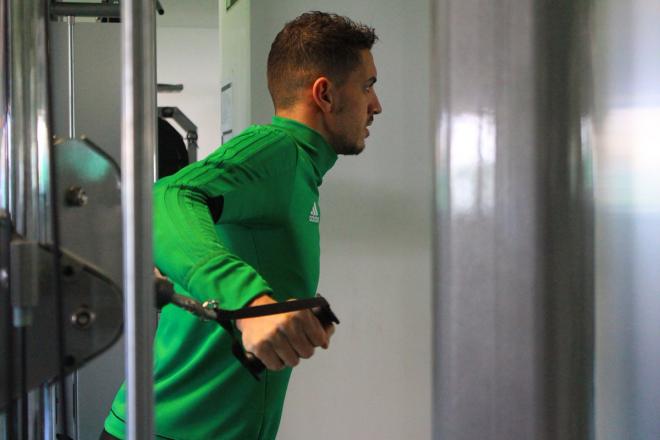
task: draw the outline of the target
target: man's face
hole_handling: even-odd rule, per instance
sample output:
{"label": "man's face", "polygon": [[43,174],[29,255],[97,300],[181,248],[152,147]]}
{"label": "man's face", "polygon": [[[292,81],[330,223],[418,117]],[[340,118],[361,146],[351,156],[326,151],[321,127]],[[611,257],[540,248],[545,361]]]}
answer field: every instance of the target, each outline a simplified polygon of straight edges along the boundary
{"label": "man's face", "polygon": [[374,88],[374,83],[376,82],[377,74],[372,54],[369,50],[362,50],[361,55],[361,63],[348,77],[342,86],[337,89],[337,103],[336,110],[332,112],[328,121],[328,126],[330,133],[330,142],[338,154],[358,154],[365,149],[365,138],[369,136],[368,126],[372,123],[375,115],[381,113],[382,109]]}

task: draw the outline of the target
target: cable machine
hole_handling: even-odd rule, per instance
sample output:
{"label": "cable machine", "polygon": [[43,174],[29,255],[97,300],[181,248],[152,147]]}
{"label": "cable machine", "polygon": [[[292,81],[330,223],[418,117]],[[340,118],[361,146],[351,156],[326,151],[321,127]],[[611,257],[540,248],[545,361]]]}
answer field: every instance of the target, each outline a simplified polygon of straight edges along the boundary
{"label": "cable machine", "polygon": [[[115,157],[105,149],[110,139],[79,135],[78,104],[76,86],[74,16],[118,16],[120,6],[114,2],[81,5],[56,2],[3,0],[0,7],[2,71],[2,204],[0,211],[2,250],[0,273],[3,305],[0,320],[3,329],[2,352],[7,354],[0,363],[0,408],[7,413],[6,430],[8,439],[76,438],[76,408],[69,375],[116,342],[124,325],[130,376],[131,438],[151,437],[150,371],[151,335],[136,326],[150,325],[154,298],[135,295],[148,284],[153,290],[150,199],[156,138],[155,69],[155,54],[155,2],[123,1],[121,7],[121,29],[123,81],[122,93],[122,120],[114,128],[122,127],[121,172]],[[64,79],[52,67],[61,60],[68,68]],[[67,38],[54,42],[50,37],[62,29]],[[85,251],[96,240],[96,257]],[[63,12],[67,22],[58,19]]]}

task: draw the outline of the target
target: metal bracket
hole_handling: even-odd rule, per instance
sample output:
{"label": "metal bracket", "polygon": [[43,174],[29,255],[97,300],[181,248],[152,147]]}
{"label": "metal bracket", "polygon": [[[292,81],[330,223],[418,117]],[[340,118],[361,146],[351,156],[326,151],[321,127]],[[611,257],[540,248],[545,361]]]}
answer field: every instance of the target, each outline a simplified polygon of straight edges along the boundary
{"label": "metal bracket", "polygon": [[65,313],[60,323],[56,314],[55,271],[51,247],[11,236],[12,228],[9,217],[0,215],[3,248],[0,276],[3,298],[0,314],[0,326],[7,336],[0,339],[0,353],[8,353],[11,346],[15,355],[11,357],[4,355],[0,357],[0,412],[7,405],[6,392],[17,397],[19,381],[12,372],[19,373],[19,333],[25,333],[26,387],[30,389],[52,380],[59,374],[57,331],[59,324],[64,328],[66,371],[77,369],[112,345],[121,336],[123,321],[123,300],[118,284],[122,281],[120,179],[118,166],[110,157],[87,139],[55,140],[53,148],[57,158],[58,187],[52,202],[58,204],[61,252],[61,288]]}
{"label": "metal bracket", "polygon": [[[51,249],[45,245],[14,239],[11,244],[11,292],[13,309],[30,309],[30,321],[14,322],[24,327],[26,357],[28,361],[25,373],[27,389],[33,389],[56,378],[58,371],[58,345],[53,340],[59,324],[65,327],[65,354],[64,361],[67,371],[73,371],[113,344],[121,335],[123,306],[120,288],[98,269],[66,251],[61,251],[61,271],[64,319],[59,323],[55,313],[57,301],[54,288],[56,277]],[[0,362],[0,395],[5,396],[9,387],[5,381],[7,362]],[[14,362],[14,371],[19,371],[18,356],[8,362]],[[12,395],[17,396],[19,391],[14,380]],[[4,338],[0,343],[3,352],[7,352]],[[7,314],[0,314],[0,321],[8,319]],[[0,402],[1,410],[7,402]],[[7,322],[0,322],[0,327],[5,326]]]}

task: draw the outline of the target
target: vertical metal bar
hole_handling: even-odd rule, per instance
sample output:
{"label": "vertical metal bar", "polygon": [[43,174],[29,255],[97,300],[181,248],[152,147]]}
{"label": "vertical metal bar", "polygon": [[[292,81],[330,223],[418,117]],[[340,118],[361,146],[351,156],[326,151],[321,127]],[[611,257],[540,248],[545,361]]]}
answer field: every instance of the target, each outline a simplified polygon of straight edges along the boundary
{"label": "vertical metal bar", "polygon": [[436,134],[436,189],[434,337],[434,438],[445,440],[493,439],[581,440],[593,437],[593,250],[591,148],[586,132],[592,115],[589,31],[592,2],[583,0],[495,2],[488,0],[435,0],[434,5],[434,79]]}
{"label": "vertical metal bar", "polygon": [[[67,30],[68,80],[68,138],[75,138],[76,134],[76,127],[75,120],[76,116],[75,93],[75,48],[74,44],[75,20],[75,16],[67,16]],[[77,423],[75,410],[78,404],[78,397],[75,391],[79,372],[75,371],[64,382],[63,386],[68,388],[71,387],[71,412],[72,416],[71,420],[72,432],[76,433],[73,438],[80,438],[77,434],[78,423]]]}
{"label": "vertical metal bar", "polygon": [[46,412],[44,404],[45,404],[44,386],[43,386],[30,392],[28,401],[30,410],[28,422],[28,438],[32,440],[45,440],[45,424],[44,426]]}
{"label": "vertical metal bar", "polygon": [[15,434],[15,413],[12,401],[12,389],[10,384],[14,384],[14,336],[11,315],[11,305],[9,278],[10,269],[9,264],[10,259],[9,250],[11,235],[11,221],[9,215],[9,168],[8,164],[9,152],[9,139],[8,135],[9,123],[9,79],[10,75],[9,58],[9,44],[10,39],[8,13],[9,0],[0,0],[0,224],[0,300],[2,309],[0,313],[5,324],[1,331],[7,351],[6,356],[1,362],[6,362],[4,377],[0,378],[4,383],[4,388],[7,392],[7,396],[0,396],[3,400],[3,404],[7,403],[6,412],[0,415],[0,435],[4,435],[7,440],[12,439]]}
{"label": "vertical metal bar", "polygon": [[0,71],[2,75],[0,78],[0,209],[3,209],[7,214],[9,207],[9,170],[8,166],[9,148],[9,140],[8,136],[9,122],[9,83],[10,69],[8,61],[9,51],[9,39],[8,6],[9,0],[0,0]]}
{"label": "vertical metal bar", "polygon": [[[49,179],[47,175],[49,162],[49,118],[46,10],[46,0],[30,2],[11,0],[9,4],[9,33],[10,37],[9,56],[10,73],[9,78],[9,140],[7,188],[2,190],[7,196],[10,211],[17,232],[29,240],[45,241],[49,233]],[[21,434],[26,439],[29,435],[33,438],[41,437],[43,417],[43,407],[39,389],[28,396],[22,395]],[[20,327],[21,341],[19,358],[24,359],[26,326],[30,326],[32,319],[32,307],[36,304],[37,298],[16,298],[18,306],[13,309],[14,326]]]}
{"label": "vertical metal bar", "polygon": [[[13,389],[15,381],[15,369],[14,328],[12,324],[11,314],[12,306],[10,290],[10,247],[12,224],[6,206],[1,206],[0,211],[0,299],[1,303],[0,320],[4,325],[1,330],[3,339],[2,343],[5,347],[5,355],[1,362],[5,362],[4,370],[5,374],[1,379],[6,394],[0,397],[2,405],[6,407],[6,412],[0,416],[0,424],[3,428],[0,432],[6,434],[6,439],[10,440],[14,438],[16,430],[15,408],[13,402]],[[2,6],[0,6],[0,20],[2,17]],[[2,180],[6,180],[6,175],[2,175]],[[5,149],[7,146],[3,144],[1,148]]]}
{"label": "vertical metal bar", "polygon": [[133,440],[153,438],[152,328],[154,312],[152,242],[151,220],[152,216],[151,192],[153,181],[153,160],[156,141],[155,17],[154,0],[127,0],[121,3],[122,28],[123,101],[122,148],[122,198],[124,249],[125,339],[126,347],[127,407],[127,438]]}
{"label": "vertical metal bar", "polygon": [[68,81],[69,103],[69,132],[68,134],[69,138],[74,138],[76,133],[75,124],[75,70],[74,35],[75,19],[73,16],[69,16],[67,22],[68,63]]}
{"label": "vertical metal bar", "polygon": [[44,16],[44,12],[40,11],[42,2],[28,2],[13,0],[10,3],[10,21],[11,43],[10,55],[11,63],[10,99],[11,105],[10,133],[12,177],[14,182],[12,198],[13,204],[11,211],[14,216],[17,231],[28,239],[40,239],[40,224],[44,222],[39,205],[40,198],[39,169],[40,162],[39,157],[40,143],[48,142],[47,93],[46,83],[44,79],[47,71],[46,65],[40,63],[45,61],[45,29],[41,29],[39,22]]}
{"label": "vertical metal bar", "polygon": [[[43,400],[42,404],[44,409],[43,422],[43,428],[41,440],[54,440],[56,428],[55,427],[56,415],[55,406],[56,387],[52,385],[45,385],[42,387],[43,393]],[[75,439],[78,439],[76,435]]]}

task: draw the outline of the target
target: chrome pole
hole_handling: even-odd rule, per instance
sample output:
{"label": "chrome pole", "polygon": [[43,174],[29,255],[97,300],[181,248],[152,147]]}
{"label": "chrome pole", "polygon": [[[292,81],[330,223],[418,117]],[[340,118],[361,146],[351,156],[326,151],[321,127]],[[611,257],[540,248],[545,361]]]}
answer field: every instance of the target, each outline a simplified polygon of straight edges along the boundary
{"label": "chrome pole", "polygon": [[153,160],[156,141],[155,6],[154,0],[126,0],[121,3],[122,29],[122,79],[123,83],[122,108],[122,199],[124,246],[125,343],[126,349],[127,407],[127,438],[133,440],[153,438],[152,336],[154,312],[152,241],[152,208]]}
{"label": "chrome pole", "polygon": [[580,0],[495,2],[488,0],[434,0],[434,11],[434,112],[436,132],[435,165],[436,210],[434,254],[434,438],[440,440],[492,439],[584,440],[593,438],[594,288],[592,146],[589,136],[593,112],[590,32],[593,2]]}
{"label": "chrome pole", "polygon": [[[47,4],[45,0],[26,2],[18,0],[10,0],[8,4],[9,20],[8,28],[10,37],[9,52],[9,115],[8,120],[9,134],[8,163],[5,169],[5,157],[3,157],[3,170],[7,178],[2,180],[6,186],[3,190],[16,231],[28,240],[43,242],[47,241],[51,232],[49,206],[50,200],[49,155],[50,149],[49,120],[49,89],[46,16]],[[45,411],[42,388],[23,396],[20,434],[27,438],[44,438]],[[13,298],[13,323],[24,337],[33,319],[32,312],[39,299],[34,294]],[[27,289],[35,292],[39,290]]]}
{"label": "chrome pole", "polygon": [[[68,92],[68,137],[72,139],[76,137],[75,119],[76,115],[75,94],[75,16],[67,16],[67,50],[68,72],[67,80]],[[78,398],[77,393],[73,390],[77,390],[78,374],[77,370],[67,377],[63,386],[72,391],[71,396],[71,409],[77,408],[78,403]],[[78,428],[78,422],[75,417],[76,412],[71,410],[71,432],[75,433],[74,438],[78,438],[77,432]],[[47,403],[49,399],[45,399]]]}
{"label": "chrome pole", "polygon": [[[8,6],[9,0],[0,0],[0,148],[0,217],[5,224],[8,220],[9,210],[9,170],[8,166],[9,146],[8,132],[9,114],[9,79],[10,73],[8,60],[9,42],[8,15]],[[0,285],[2,314],[5,314],[6,324],[2,329],[4,341],[8,351],[6,358],[1,361],[7,363],[5,377],[1,377],[0,381],[4,381],[7,385],[5,389],[9,389],[8,384],[13,383],[14,375],[12,362],[7,362],[8,359],[13,359],[14,349],[13,327],[10,320],[11,300],[9,292],[8,276],[9,270],[9,256],[8,247],[10,238],[8,232],[3,232],[0,241],[3,245],[3,249],[0,249]],[[4,435],[8,440],[15,434],[15,413],[13,405],[8,405],[6,413],[0,415],[0,437]],[[0,396],[0,399],[4,399],[8,396]]]}
{"label": "chrome pole", "polygon": [[11,115],[9,123],[10,130],[10,166],[14,184],[10,190],[11,209],[17,231],[28,239],[41,240],[45,238],[44,225],[48,223],[44,215],[43,200],[47,192],[47,179],[40,178],[47,168],[49,138],[48,127],[48,111],[47,64],[45,14],[45,1],[27,2],[16,0],[11,0],[10,5],[10,19],[11,45],[10,52],[11,66],[10,95]]}
{"label": "chrome pole", "polygon": [[[10,0],[9,5],[10,19],[9,28],[10,36],[9,118],[8,187],[9,209],[17,232],[29,240],[46,241],[49,217],[46,212],[48,199],[48,179],[46,175],[48,168],[49,134],[48,103],[48,77],[46,39],[45,2],[25,2],[17,0]],[[21,298],[14,312],[15,325],[20,327],[31,324],[32,316],[31,307],[36,304],[37,298]]]}
{"label": "chrome pole", "polygon": [[9,207],[9,138],[8,134],[9,126],[9,83],[10,69],[8,61],[9,51],[9,45],[8,8],[9,0],[0,0],[0,35],[0,72],[2,72],[0,79],[0,208],[7,214]]}
{"label": "chrome pole", "polygon": [[74,41],[75,21],[75,17],[71,16],[67,16],[67,35],[68,57],[68,95],[69,99],[68,106],[69,123],[68,128],[68,134],[69,138],[74,138],[76,133],[75,126],[75,64]]}

